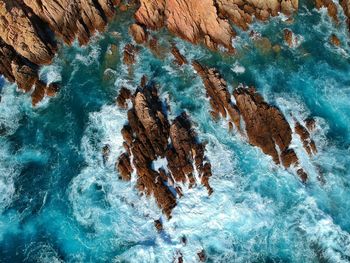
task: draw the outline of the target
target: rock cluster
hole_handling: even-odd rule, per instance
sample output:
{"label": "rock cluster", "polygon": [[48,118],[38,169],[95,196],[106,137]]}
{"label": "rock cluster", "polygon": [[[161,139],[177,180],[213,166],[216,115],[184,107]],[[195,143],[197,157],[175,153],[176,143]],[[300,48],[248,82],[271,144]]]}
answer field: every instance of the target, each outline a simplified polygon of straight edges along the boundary
{"label": "rock cluster", "polygon": [[[116,164],[122,179],[129,181],[134,170],[136,171],[137,179],[137,188],[143,193],[154,196],[157,203],[167,217],[171,217],[171,212],[176,204],[176,196],[182,196],[182,191],[181,184],[187,182],[191,188],[196,184],[196,174],[201,182],[207,189],[209,194],[213,193],[209,183],[209,179],[211,175],[211,166],[204,156],[205,146],[198,142],[196,134],[192,128],[191,122],[186,113],[181,114],[170,123],[167,118],[163,103],[159,99],[156,86],[152,84],[145,85],[145,80],[143,80],[141,85],[131,97],[132,108],[128,110],[128,124],[123,127],[122,132],[124,140],[125,153],[120,156]],[[154,162],[160,159],[167,163],[167,167],[156,169],[154,166]],[[124,91],[120,95],[122,98],[116,100],[124,101],[126,92]]]}
{"label": "rock cluster", "polygon": [[[287,168],[293,165],[297,167],[297,173],[305,183],[307,179],[307,175],[302,168],[299,167],[299,160],[294,150],[290,148],[292,137],[292,130],[289,124],[279,109],[266,103],[253,87],[247,88],[239,87],[234,90],[233,95],[236,103],[233,102],[225,81],[216,69],[209,69],[194,61],[192,65],[202,79],[212,108],[212,116],[217,118],[221,115],[225,120],[228,114],[230,130],[232,127],[232,123],[236,125],[237,130],[243,133],[242,128],[241,121],[244,121],[245,132],[248,138],[249,143],[260,148],[265,154],[270,155],[276,164],[281,164]],[[306,150],[309,154],[317,152],[315,144],[311,139],[309,132],[298,121],[294,130],[300,137]]]}
{"label": "rock cluster", "polygon": [[114,14],[114,5],[119,4],[119,0],[15,0],[8,1],[6,0],[0,0],[0,74],[3,74],[9,81],[17,83],[19,88],[27,92],[31,90],[35,86],[32,96],[33,106],[37,103],[46,95],[52,95],[57,88],[57,86],[46,87],[46,84],[39,80],[38,73],[38,69],[40,65],[49,64],[57,51],[57,47],[55,35],[62,39],[66,44],[71,44],[76,37],[81,44],[86,44],[96,30],[100,31],[104,29],[108,20]]}
{"label": "rock cluster", "polygon": [[232,46],[232,40],[236,33],[230,25],[229,20],[246,31],[254,16],[260,20],[266,20],[271,16],[276,16],[280,12],[289,15],[298,9],[298,0],[286,0],[282,1],[274,0],[268,0],[264,1],[256,0],[249,0],[245,1],[239,0],[203,0],[199,1],[195,0],[141,0],[140,8],[136,11],[135,16],[138,24],[150,29],[155,30],[165,27],[171,32],[180,37],[188,41],[196,44],[203,43],[210,49],[216,49],[221,45],[231,52],[234,50]]}

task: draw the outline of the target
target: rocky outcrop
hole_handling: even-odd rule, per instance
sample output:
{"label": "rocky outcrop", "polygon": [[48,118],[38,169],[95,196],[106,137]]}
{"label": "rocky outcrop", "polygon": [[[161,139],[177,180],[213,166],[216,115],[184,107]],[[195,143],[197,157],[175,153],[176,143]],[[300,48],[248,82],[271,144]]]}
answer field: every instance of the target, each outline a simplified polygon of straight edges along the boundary
{"label": "rocky outcrop", "polygon": [[132,24],[129,29],[129,33],[130,33],[137,44],[142,44],[147,42],[148,38],[148,34],[143,28],[143,27],[137,24]]}
{"label": "rocky outcrop", "polygon": [[[188,183],[192,188],[196,183],[195,174],[198,174],[198,178],[203,185],[207,188],[209,194],[213,193],[209,183],[209,179],[211,175],[211,167],[204,155],[204,145],[198,142],[190,121],[188,116],[184,113],[179,116],[170,124],[167,118],[163,103],[159,99],[156,86],[152,84],[145,85],[145,79],[143,79],[141,87],[138,88],[131,98],[132,102],[132,108],[128,110],[128,123],[122,130],[122,134],[125,142],[124,145],[126,152],[121,155],[116,165],[123,180],[129,180],[134,170],[137,176],[137,188],[143,193],[154,196],[156,201],[166,216],[170,217],[172,209],[176,206],[176,197],[182,195],[182,191],[181,184]],[[155,169],[154,162],[162,158],[167,163],[166,167]],[[122,91],[121,96],[124,98],[125,91]]]}
{"label": "rocky outcrop", "polygon": [[[283,165],[286,169],[292,166],[297,166],[297,174],[301,177],[302,181],[306,181],[307,176],[303,169],[299,167],[299,160],[294,150],[290,148],[292,139],[292,130],[289,124],[279,109],[266,103],[253,87],[249,88],[237,87],[233,93],[235,104],[232,100],[225,81],[217,70],[204,67],[195,61],[192,65],[202,79],[212,108],[212,115],[216,120],[220,115],[225,119],[229,118],[229,126],[231,130],[234,123],[239,132],[243,128],[241,124],[241,120],[244,122],[245,132],[248,138],[249,143],[260,148],[265,154],[270,155],[275,163]],[[308,134],[298,126],[297,132],[305,144],[306,149],[312,151],[316,150],[316,147]]]}
{"label": "rocky outcrop", "polygon": [[57,90],[57,85],[49,86],[39,80],[38,73],[38,69],[40,65],[49,64],[52,60],[57,50],[55,34],[66,43],[70,45],[76,37],[81,44],[86,44],[95,31],[102,31],[106,25],[108,20],[114,14],[114,5],[119,4],[119,0],[26,0],[23,1],[17,0],[8,1],[4,0],[0,0],[0,74],[2,74],[11,82],[16,82],[19,88],[27,92],[31,91],[33,86],[32,101],[34,105],[47,95],[53,95]]}
{"label": "rocky outcrop", "polygon": [[295,126],[295,131],[299,136],[302,142],[305,149],[309,155],[316,154],[317,152],[316,144],[315,143],[312,139],[308,130],[298,121],[296,121]]}
{"label": "rocky outcrop", "polygon": [[183,64],[188,64],[188,62],[186,58],[184,57],[176,46],[177,45],[173,44],[171,50],[171,52],[175,59],[175,63],[179,65],[180,66],[185,65]]}
{"label": "rocky outcrop", "polygon": [[337,47],[339,47],[341,44],[341,42],[339,38],[334,34],[331,35],[329,40],[331,44]]}
{"label": "rocky outcrop", "polygon": [[234,50],[232,46],[232,40],[236,33],[230,25],[229,20],[246,31],[254,17],[262,20],[266,20],[271,16],[276,16],[279,11],[289,15],[298,9],[298,0],[283,0],[285,1],[271,0],[267,1],[253,0],[244,1],[238,0],[204,0],[200,1],[192,0],[141,0],[140,7],[134,15],[138,23],[150,29],[155,30],[165,27],[171,32],[180,37],[188,41],[196,44],[203,43],[210,49],[218,49],[219,46],[224,46],[230,53]]}
{"label": "rocky outcrop", "polygon": [[218,119],[220,115],[225,118],[229,115],[231,126],[234,124],[240,131],[240,117],[238,109],[236,105],[232,102],[230,93],[228,91],[226,81],[222,78],[220,74],[216,69],[213,68],[207,69],[197,62],[195,60],[192,64],[197,73],[199,74],[203,81],[206,91],[207,96],[209,99],[210,104],[212,108],[211,115],[215,118],[213,119]]}
{"label": "rocky outcrop", "polygon": [[338,16],[338,12],[336,4],[331,0],[315,0],[315,4],[317,9],[324,7],[327,9],[328,13],[328,15],[332,18],[334,22],[338,23],[339,21]]}

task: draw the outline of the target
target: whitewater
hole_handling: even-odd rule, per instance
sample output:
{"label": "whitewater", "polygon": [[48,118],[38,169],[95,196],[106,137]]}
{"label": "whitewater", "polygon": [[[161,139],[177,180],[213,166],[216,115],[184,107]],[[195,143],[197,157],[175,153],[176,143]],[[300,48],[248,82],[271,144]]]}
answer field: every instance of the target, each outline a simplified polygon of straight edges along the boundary
{"label": "whitewater", "polygon": [[[240,133],[228,131],[227,120],[213,121],[209,113],[210,106],[201,80],[189,64],[181,68],[174,64],[171,54],[161,58],[146,48],[140,48],[132,76],[123,62],[123,46],[132,40],[127,31],[130,14],[123,14],[110,24],[106,32],[98,35],[84,48],[75,43],[72,47],[62,46],[52,65],[42,67],[39,77],[49,83],[59,81],[62,89],[55,98],[43,100],[37,107],[32,107],[29,95],[21,93],[16,86],[0,77],[1,100],[0,105],[0,262],[171,262],[180,250],[185,262],[198,262],[197,252],[204,249],[209,262],[350,262],[350,60],[350,49],[347,44],[340,48],[329,44],[329,36],[335,30],[343,43],[349,43],[349,36],[345,23],[335,28],[325,9],[317,11],[303,3],[292,25],[288,25],[301,40],[295,48],[285,46],[282,32],[286,26],[283,16],[275,17],[268,23],[255,23],[252,28],[282,47],[278,54],[255,45],[247,32],[239,32],[234,44],[238,52],[233,56],[189,44],[164,32],[156,33],[160,44],[174,42],[189,61],[196,59],[206,65],[216,67],[225,78],[231,91],[240,84],[254,86],[267,102],[278,107],[290,123],[310,117],[316,119],[316,128],[312,135],[318,148],[318,153],[310,158],[295,137],[291,142],[310,178],[305,185],[293,174],[278,166],[258,148],[251,146]],[[169,120],[173,119],[183,111],[189,113],[200,140],[206,142],[206,155],[211,162],[213,173],[210,183],[215,192],[209,197],[205,188],[199,185],[194,189],[183,185],[184,196],[179,198],[170,220],[164,216],[153,198],[140,195],[135,187],[136,175],[128,182],[120,180],[114,164],[123,150],[123,140],[120,130],[127,121],[127,111],[117,107],[115,100],[122,85],[135,91],[143,75],[159,84],[160,98],[170,104]],[[107,143],[111,150],[108,160],[104,162],[101,150]],[[161,218],[165,230],[159,234],[154,227],[154,221]],[[164,161],[158,160],[157,167],[165,166]],[[184,245],[183,236],[188,240]]]}

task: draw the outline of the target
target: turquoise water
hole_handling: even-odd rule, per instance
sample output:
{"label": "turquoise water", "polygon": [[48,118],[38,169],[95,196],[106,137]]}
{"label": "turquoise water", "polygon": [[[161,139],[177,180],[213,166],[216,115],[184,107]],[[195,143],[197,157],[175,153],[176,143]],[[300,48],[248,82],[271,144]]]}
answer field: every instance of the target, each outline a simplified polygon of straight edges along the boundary
{"label": "turquoise water", "polygon": [[[40,76],[48,82],[61,81],[62,89],[57,97],[43,102],[32,109],[29,96],[18,92],[14,86],[1,79],[0,132],[0,262],[172,262],[177,251],[181,251],[185,262],[197,262],[196,253],[204,249],[210,262],[350,262],[350,256],[350,112],[349,37],[344,23],[335,28],[323,9],[320,13],[303,3],[293,25],[287,25],[280,16],[265,24],[256,24],[252,27],[283,48],[278,54],[258,48],[248,37],[249,32],[240,32],[236,42],[237,56],[229,56],[194,46],[161,32],[156,34],[163,46],[173,40],[189,60],[196,59],[204,64],[217,67],[228,82],[231,91],[238,83],[254,85],[267,101],[279,107],[290,122],[293,116],[300,120],[312,115],[317,121],[317,127],[313,135],[319,150],[318,154],[310,158],[299,146],[297,150],[303,164],[311,179],[305,186],[292,174],[273,164],[271,158],[249,145],[241,135],[228,132],[226,121],[213,122],[208,113],[209,106],[202,83],[190,65],[180,68],[173,64],[171,54],[161,59],[145,48],[141,47],[132,77],[122,62],[122,47],[130,41],[127,31],[130,14],[121,16],[109,26],[108,32],[95,37],[87,47],[62,47],[53,64],[42,69]],[[208,198],[206,188],[185,189],[185,194],[173,211],[173,218],[168,221],[164,218],[164,233],[158,235],[152,222],[162,216],[153,199],[140,196],[134,187],[135,179],[130,182],[120,182],[113,166],[122,149],[122,138],[119,131],[127,120],[126,111],[116,108],[115,99],[122,84],[134,90],[143,74],[160,84],[161,98],[169,101],[171,108],[170,119],[185,109],[191,116],[200,139],[208,142],[206,154],[211,161],[213,172],[210,182],[215,192]],[[288,49],[283,42],[282,29],[291,28],[301,39],[299,47]],[[336,32],[343,42],[342,48],[335,48],[328,43],[329,34]],[[107,142],[111,147],[111,156],[104,165],[101,150]],[[318,181],[318,170],[323,175],[325,183]],[[180,238],[186,235],[187,245],[183,245]],[[293,145],[298,146],[298,138],[293,138]],[[113,53],[112,43],[119,48]]]}

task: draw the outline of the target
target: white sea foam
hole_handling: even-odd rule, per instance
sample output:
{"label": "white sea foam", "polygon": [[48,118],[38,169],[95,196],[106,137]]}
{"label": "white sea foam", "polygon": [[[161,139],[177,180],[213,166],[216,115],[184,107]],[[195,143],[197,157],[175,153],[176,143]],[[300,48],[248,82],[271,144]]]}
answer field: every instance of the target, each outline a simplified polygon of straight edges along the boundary
{"label": "white sea foam", "polygon": [[234,73],[239,74],[237,75],[245,73],[245,67],[244,67],[237,61],[236,61],[231,69]]}

